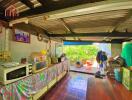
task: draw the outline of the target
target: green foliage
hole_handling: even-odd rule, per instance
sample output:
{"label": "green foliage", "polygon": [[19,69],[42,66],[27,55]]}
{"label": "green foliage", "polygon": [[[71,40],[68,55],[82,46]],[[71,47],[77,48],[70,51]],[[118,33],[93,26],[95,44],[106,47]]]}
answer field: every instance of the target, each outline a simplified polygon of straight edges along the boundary
{"label": "green foliage", "polygon": [[98,50],[99,50],[97,46],[93,45],[77,45],[73,46],[64,46],[63,49],[67,56],[72,62],[81,61],[83,59],[87,60],[94,59],[96,57]]}

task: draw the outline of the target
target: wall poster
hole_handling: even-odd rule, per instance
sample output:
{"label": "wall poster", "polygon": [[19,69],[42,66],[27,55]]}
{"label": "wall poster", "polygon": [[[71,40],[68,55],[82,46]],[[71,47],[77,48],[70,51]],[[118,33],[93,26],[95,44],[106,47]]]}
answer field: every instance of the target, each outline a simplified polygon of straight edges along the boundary
{"label": "wall poster", "polygon": [[28,43],[30,43],[30,33],[17,29],[14,29],[14,35],[13,33],[14,37],[13,35],[13,40],[17,42]]}

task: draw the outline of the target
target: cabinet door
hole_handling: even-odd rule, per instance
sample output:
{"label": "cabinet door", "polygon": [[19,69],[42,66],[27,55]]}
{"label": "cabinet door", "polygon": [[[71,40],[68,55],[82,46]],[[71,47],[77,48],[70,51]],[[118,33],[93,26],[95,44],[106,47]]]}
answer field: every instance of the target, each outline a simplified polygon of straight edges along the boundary
{"label": "cabinet door", "polygon": [[130,71],[128,69],[124,68],[123,71],[123,82],[129,89],[130,83]]}

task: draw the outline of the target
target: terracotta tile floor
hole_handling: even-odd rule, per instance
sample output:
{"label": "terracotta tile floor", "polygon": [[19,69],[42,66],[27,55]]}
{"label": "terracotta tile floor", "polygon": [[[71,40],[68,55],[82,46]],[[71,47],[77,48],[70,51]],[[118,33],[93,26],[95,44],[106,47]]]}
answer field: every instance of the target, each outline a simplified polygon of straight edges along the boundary
{"label": "terracotta tile floor", "polygon": [[63,79],[55,86],[45,95],[40,99],[43,100],[132,100],[132,92],[128,91],[123,85],[119,83],[114,80],[110,80],[106,78],[102,79],[95,78],[94,76],[86,74],[78,73],[74,72],[70,72],[70,75],[68,75]]}

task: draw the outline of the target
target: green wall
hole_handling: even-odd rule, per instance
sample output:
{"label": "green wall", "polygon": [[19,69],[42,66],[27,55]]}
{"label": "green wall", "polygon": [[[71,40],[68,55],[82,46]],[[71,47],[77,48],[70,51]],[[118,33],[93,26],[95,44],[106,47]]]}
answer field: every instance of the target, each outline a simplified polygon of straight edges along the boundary
{"label": "green wall", "polygon": [[132,66],[132,42],[124,42],[123,45],[122,52],[122,56],[125,60],[128,67]]}

